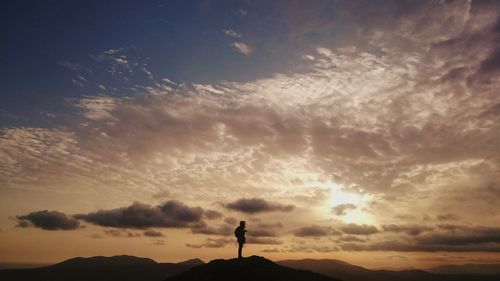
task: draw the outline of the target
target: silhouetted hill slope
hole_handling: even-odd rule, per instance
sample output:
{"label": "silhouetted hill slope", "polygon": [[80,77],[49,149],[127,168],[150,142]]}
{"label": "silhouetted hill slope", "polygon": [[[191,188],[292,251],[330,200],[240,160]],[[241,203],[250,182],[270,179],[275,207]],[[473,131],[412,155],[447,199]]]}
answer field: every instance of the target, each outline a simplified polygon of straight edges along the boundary
{"label": "silhouetted hill slope", "polygon": [[297,269],[308,270],[332,277],[341,279],[345,281],[354,280],[368,280],[372,277],[373,273],[369,270],[359,266],[352,265],[348,263],[339,260],[329,259],[305,259],[301,260],[288,260],[278,261],[277,263],[284,266]]}
{"label": "silhouetted hill slope", "polygon": [[[73,258],[57,264],[40,268],[22,269],[8,269],[0,270],[0,280],[17,281],[47,280],[52,281],[86,281],[90,280],[101,281],[156,281],[165,280],[172,281],[203,280],[207,281],[214,280],[222,281],[227,280],[247,281],[286,280],[331,281],[340,279],[346,281],[487,281],[500,280],[500,275],[496,274],[500,270],[497,265],[479,265],[445,266],[435,268],[449,274],[439,274],[418,270],[391,271],[387,270],[371,270],[337,260],[315,260],[311,259],[297,260],[287,260],[274,263],[262,257],[253,256],[242,260],[235,259],[229,260],[214,260],[207,264],[198,259],[189,260],[178,263],[158,263],[151,259],[128,256],[109,257]],[[476,272],[489,273],[493,275],[472,275]],[[451,275],[451,273],[472,273],[470,274],[457,274]]]}
{"label": "silhouetted hill slope", "polygon": [[344,262],[337,260],[323,260],[305,259],[303,260],[289,260],[277,261],[278,264],[292,268],[313,271],[335,278],[341,279],[345,281],[487,281],[500,280],[499,276],[464,275],[444,275],[432,273],[420,270],[406,270],[400,271],[378,270],[371,270]]}
{"label": "silhouetted hill slope", "polygon": [[55,264],[48,267],[55,268],[68,268],[91,267],[95,267],[113,265],[136,265],[153,264],[157,264],[157,262],[151,259],[125,255],[120,255],[111,257],[97,256],[88,258],[78,257],[69,259],[60,263]]}
{"label": "silhouetted hill slope", "polygon": [[191,259],[177,263],[179,265],[183,265],[196,266],[205,264],[205,262],[200,259],[196,258],[195,259]]}
{"label": "silhouetted hill slope", "polygon": [[128,256],[115,256],[109,257],[73,258],[60,263],[45,267],[30,269],[12,269],[0,270],[0,280],[17,281],[47,280],[50,281],[115,281],[159,281],[187,270],[197,264],[204,263],[200,260],[190,260],[179,264],[173,263],[158,263],[151,259]]}
{"label": "silhouetted hill slope", "polygon": [[442,274],[472,274],[495,275],[500,275],[500,264],[465,264],[461,265],[447,265],[435,267],[425,271]]}
{"label": "silhouetted hill slope", "polygon": [[331,281],[338,280],[313,272],[293,269],[281,266],[273,262],[262,257],[254,256],[242,259],[220,260],[214,260],[204,265],[194,267],[187,271],[171,278],[166,281],[222,281],[226,280],[249,281],[297,281],[301,280],[306,281]]}

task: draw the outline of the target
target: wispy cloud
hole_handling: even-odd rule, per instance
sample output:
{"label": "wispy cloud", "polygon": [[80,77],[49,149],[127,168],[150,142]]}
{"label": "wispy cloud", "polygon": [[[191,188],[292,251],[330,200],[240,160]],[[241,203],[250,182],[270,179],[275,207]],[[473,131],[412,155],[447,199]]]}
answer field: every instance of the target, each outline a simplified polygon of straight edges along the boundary
{"label": "wispy cloud", "polygon": [[222,29],[221,31],[227,36],[233,38],[241,38],[242,36],[242,34],[235,31],[231,29]]}
{"label": "wispy cloud", "polygon": [[252,53],[253,49],[249,46],[246,44],[242,42],[235,42],[231,43],[231,47],[232,46],[241,53],[245,55],[249,55]]}

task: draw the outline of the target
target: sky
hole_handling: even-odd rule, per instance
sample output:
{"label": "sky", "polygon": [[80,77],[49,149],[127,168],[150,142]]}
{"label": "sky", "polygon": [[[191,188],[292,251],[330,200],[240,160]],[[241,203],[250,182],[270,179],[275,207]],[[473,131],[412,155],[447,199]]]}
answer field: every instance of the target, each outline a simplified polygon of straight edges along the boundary
{"label": "sky", "polygon": [[423,268],[441,264],[500,263],[500,2],[483,0],[427,1],[366,0],[260,1],[111,1],[1,1],[0,11],[0,262],[52,263],[76,256],[128,254],[153,258],[158,261],[179,261],[197,257],[206,260],[235,257],[237,248],[233,232],[241,219],[247,222],[247,243],[243,255],[262,255],[271,259],[332,258],[371,268]]}

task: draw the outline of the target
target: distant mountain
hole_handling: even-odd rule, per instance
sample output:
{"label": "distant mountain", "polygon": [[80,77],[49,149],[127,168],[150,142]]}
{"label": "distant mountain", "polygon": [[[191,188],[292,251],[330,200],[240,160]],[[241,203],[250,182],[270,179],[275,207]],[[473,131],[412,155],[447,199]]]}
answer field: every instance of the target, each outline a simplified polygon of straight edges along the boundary
{"label": "distant mountain", "polygon": [[248,281],[286,280],[295,281],[303,280],[312,281],[333,281],[337,280],[350,281],[500,281],[500,268],[498,264],[481,265],[477,264],[469,264],[458,266],[442,266],[431,269],[433,272],[418,270],[404,270],[400,271],[380,270],[371,270],[338,260],[328,259],[317,260],[311,259],[279,261],[275,263],[262,257],[253,256],[245,259],[215,260],[205,264],[201,259],[192,259],[177,263],[158,263],[152,259],[121,255],[123,256],[104,257],[100,256],[87,258],[77,257],[49,266],[25,269],[6,269],[0,270],[0,280],[17,281],[38,281],[42,280],[55,281],[155,281],[210,281],[215,280]]}
{"label": "distant mountain", "polygon": [[196,258],[195,259],[191,259],[184,261],[176,263],[179,265],[183,265],[196,266],[205,264],[205,262],[200,259]]}
{"label": "distant mountain", "polygon": [[187,271],[176,276],[166,279],[166,281],[223,281],[227,280],[248,281],[277,281],[281,280],[285,281],[334,281],[339,279],[331,278],[320,274],[309,271],[292,269],[277,264],[262,257],[256,256],[252,256],[244,259],[214,260],[204,265],[194,267]]}
{"label": "distant mountain", "polygon": [[372,271],[359,266],[356,266],[339,260],[331,259],[304,259],[300,260],[288,260],[278,261],[277,264],[288,267],[296,269],[308,270],[329,276],[341,279],[345,281],[356,280],[369,280],[373,275]]}
{"label": "distant mountain", "polygon": [[122,255],[124,256],[102,257],[102,256],[86,258],[73,258],[54,265],[39,268],[25,269],[10,269],[0,270],[0,280],[17,281],[38,281],[42,280],[59,281],[115,281],[159,281],[178,274],[187,270],[196,265],[204,263],[198,259],[177,263],[158,263],[151,259]]}
{"label": "distant mountain", "polygon": [[318,260],[312,259],[304,259],[302,260],[288,260],[278,261],[277,263],[284,266],[297,269],[308,270],[346,281],[495,281],[500,280],[500,276],[470,275],[463,274],[457,275],[446,275],[433,273],[420,270],[404,270],[400,271],[378,270],[371,270],[358,266],[352,265],[343,261],[327,259]]}
{"label": "distant mountain", "polygon": [[500,275],[500,264],[465,264],[461,265],[448,265],[440,266],[425,270],[430,272],[442,274],[471,274],[494,275]]}
{"label": "distant mountain", "polygon": [[151,259],[125,255],[120,255],[111,257],[97,256],[88,258],[78,257],[69,259],[60,263],[49,266],[51,268],[73,268],[92,267],[96,267],[114,265],[136,265],[157,264],[157,262]]}

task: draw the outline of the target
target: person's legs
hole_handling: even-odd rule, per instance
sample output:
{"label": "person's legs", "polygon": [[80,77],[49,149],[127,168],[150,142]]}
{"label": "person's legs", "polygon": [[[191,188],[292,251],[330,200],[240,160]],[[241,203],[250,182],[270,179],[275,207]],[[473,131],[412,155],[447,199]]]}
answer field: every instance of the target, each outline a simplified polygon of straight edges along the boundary
{"label": "person's legs", "polygon": [[239,243],[238,254],[238,258],[242,258],[242,253],[243,243]]}

